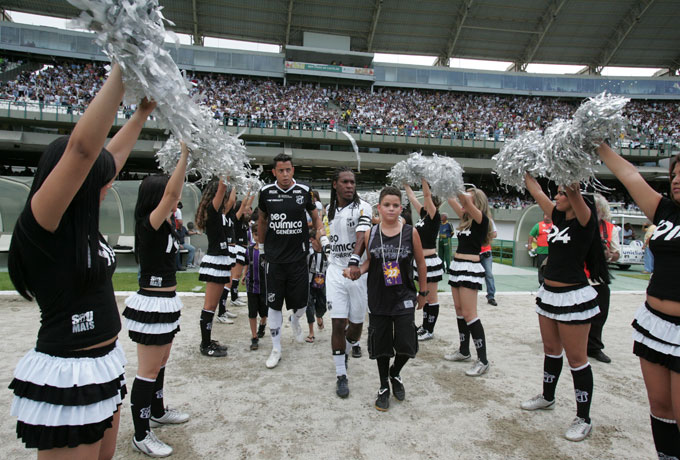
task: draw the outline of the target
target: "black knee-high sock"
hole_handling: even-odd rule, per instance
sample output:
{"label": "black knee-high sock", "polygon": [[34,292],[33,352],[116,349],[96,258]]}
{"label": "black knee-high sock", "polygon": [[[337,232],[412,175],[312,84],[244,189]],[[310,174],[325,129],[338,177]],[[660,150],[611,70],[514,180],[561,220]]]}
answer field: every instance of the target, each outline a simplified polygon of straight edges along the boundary
{"label": "black knee-high sock", "polygon": [[220,316],[224,314],[226,310],[226,303],[229,297],[230,293],[230,289],[226,286],[224,286],[218,305],[218,316]]}
{"label": "black knee-high sock", "polygon": [[439,303],[434,303],[429,305],[428,319],[426,328],[428,332],[433,333],[434,328],[439,314]]}
{"label": "black knee-high sock", "polygon": [[401,354],[397,354],[395,358],[392,366],[390,369],[390,377],[399,376],[402,369],[406,363],[409,359],[409,357]]}
{"label": "black knee-high sock", "polygon": [[205,347],[209,345],[211,340],[211,330],[214,316],[215,312],[207,310],[202,310],[200,318],[201,338],[201,345]]}
{"label": "black knee-high sock", "polygon": [[131,409],[133,420],[136,441],[142,441],[146,436],[146,432],[150,430],[149,421],[151,414],[151,406],[155,381],[136,376],[131,391]]}
{"label": "black knee-high sock", "polygon": [[468,326],[466,322],[463,317],[457,317],[457,322],[459,334],[460,346],[459,350],[461,354],[466,355],[470,355],[469,343],[470,333]]}
{"label": "black knee-high sock", "polygon": [[385,388],[389,388],[388,380],[389,374],[389,367],[390,357],[379,357],[376,359],[377,363],[379,372],[381,389]]}
{"label": "black knee-high sock", "polygon": [[427,325],[428,321],[429,313],[430,308],[429,303],[426,303],[423,308],[423,317],[422,326],[420,326],[424,329],[427,329]]}
{"label": "black knee-high sock", "polygon": [[238,297],[238,293],[239,279],[233,279],[231,283],[231,299],[232,301],[236,301]]}
{"label": "black knee-high sock", "polygon": [[678,428],[677,421],[665,419],[650,414],[652,432],[655,445],[659,459],[676,459],[680,458],[680,433]]}
{"label": "black knee-high sock", "polygon": [[469,329],[476,349],[478,359],[483,363],[486,364],[488,363],[486,350],[486,343],[484,331],[483,327],[479,318],[475,318],[472,322],[467,325]]}
{"label": "black knee-high sock", "polygon": [[165,413],[164,397],[163,393],[164,389],[164,382],[165,366],[162,366],[156,378],[154,390],[153,398],[151,402],[151,414],[154,418],[158,418],[162,417]]}
{"label": "black knee-high sock", "polygon": [[544,358],[544,367],[543,390],[543,397],[548,401],[553,401],[555,398],[555,392],[558,381],[563,365],[563,357],[562,353],[559,357],[548,355],[546,354]]}
{"label": "black knee-high sock", "polygon": [[573,379],[575,393],[577,406],[577,416],[584,419],[588,423],[590,423],[590,418],[589,413],[592,400],[593,386],[593,375],[590,363],[587,363],[576,370],[572,369],[571,371]]}

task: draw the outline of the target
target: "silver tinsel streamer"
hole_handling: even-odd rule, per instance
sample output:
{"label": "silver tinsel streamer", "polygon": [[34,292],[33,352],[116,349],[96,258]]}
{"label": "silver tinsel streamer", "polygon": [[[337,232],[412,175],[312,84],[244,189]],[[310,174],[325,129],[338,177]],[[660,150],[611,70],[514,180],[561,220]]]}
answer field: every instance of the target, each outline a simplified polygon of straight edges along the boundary
{"label": "silver tinsel streamer", "polygon": [[545,177],[559,185],[568,185],[582,182],[592,185],[599,190],[603,186],[595,179],[595,168],[600,162],[596,149],[604,139],[618,139],[621,132],[625,129],[627,122],[621,113],[628,99],[603,93],[584,102],[575,113],[572,120],[553,120],[542,135],[536,132],[528,132],[506,143],[498,154],[492,158],[497,162],[494,170],[498,175],[502,183],[520,189],[524,189],[524,173],[528,172],[535,177]]}
{"label": "silver tinsel streamer", "polygon": [[388,176],[392,183],[400,187],[405,183],[414,186],[420,186],[422,177],[429,183],[432,193],[442,198],[446,198],[455,196],[464,190],[463,179],[463,170],[459,164],[453,158],[442,156],[434,155],[430,157],[423,156],[420,152],[415,152],[410,154],[408,158],[394,165]]}
{"label": "silver tinsel streamer", "polygon": [[[227,176],[244,181],[253,174],[243,143],[220,126],[207,108],[202,108],[190,97],[186,82],[170,55],[163,47],[165,37],[175,35],[165,30],[165,23],[172,24],[164,18],[157,0],[68,0],[71,4],[83,11],[73,22],[75,26],[89,29],[97,33],[96,42],[111,59],[119,64],[123,73],[126,103],[134,103],[146,97],[157,102],[155,114],[161,124],[165,124],[176,138],[184,140],[192,151],[192,170],[201,174],[202,180],[207,181],[214,175],[223,177]],[[161,167],[168,173],[175,167],[180,155],[180,150],[168,147],[158,160]]]}
{"label": "silver tinsel streamer", "polygon": [[361,173],[361,159],[358,146],[355,139],[346,131],[342,131],[341,133],[346,137],[348,138],[356,155],[357,161],[357,171]]}

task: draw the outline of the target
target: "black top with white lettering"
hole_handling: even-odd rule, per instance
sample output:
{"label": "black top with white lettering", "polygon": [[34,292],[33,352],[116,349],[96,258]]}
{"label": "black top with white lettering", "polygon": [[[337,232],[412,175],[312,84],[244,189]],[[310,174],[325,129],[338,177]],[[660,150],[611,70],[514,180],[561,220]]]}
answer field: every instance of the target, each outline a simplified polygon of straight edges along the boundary
{"label": "black top with white lettering", "polygon": [[142,224],[138,228],[137,238],[140,267],[139,285],[141,288],[168,287],[176,285],[176,255],[179,245],[176,235],[167,221],[162,223],[158,230],[154,230],[150,222],[150,215],[146,215]]}
{"label": "black top with white lettering", "polygon": [[265,257],[268,262],[279,263],[288,263],[306,260],[309,244],[309,233],[305,211],[312,212],[316,207],[311,196],[310,189],[307,185],[295,182],[288,190],[283,190],[275,183],[266,185],[259,191],[258,208],[267,215],[268,225],[265,236]]}
{"label": "black top with white lettering", "polygon": [[482,220],[479,224],[473,219],[469,228],[464,230],[459,230],[457,233],[458,245],[456,252],[460,254],[466,254],[479,255],[481,251],[481,248],[488,234],[489,219],[486,214],[482,213]]}
{"label": "black top with white lettering", "polygon": [[75,233],[71,222],[63,219],[55,232],[51,233],[44,229],[36,222],[29,204],[19,217],[14,233],[22,249],[22,258],[25,272],[30,274],[34,288],[33,292],[41,312],[41,322],[35,350],[42,352],[56,354],[88,347],[114,338],[120,332],[121,324],[111,279],[116,265],[115,255],[112,249],[100,235],[98,253],[93,255],[106,265],[106,275],[102,281],[86,288],[80,287],[75,276],[76,271],[74,254],[76,250]]}
{"label": "black top with white lettering", "polygon": [[225,230],[227,226],[226,218],[221,212],[221,208],[217,212],[210,202],[207,207],[207,215],[205,232],[208,239],[208,248],[207,255],[216,256],[229,256],[227,237]]}
{"label": "black top with white lettering", "polygon": [[584,269],[585,259],[594,237],[600,238],[596,217],[592,214],[586,226],[582,227],[577,218],[566,220],[566,213],[554,208],[552,215],[553,225],[548,236],[548,245],[549,255],[545,270],[544,277],[549,280],[572,284],[587,284],[587,279]]}
{"label": "black top with white lettering", "polygon": [[680,207],[668,198],[662,197],[655,213],[653,222],[657,227],[650,239],[649,246],[654,256],[654,271],[647,289],[647,294],[658,298],[680,302],[680,290],[678,286],[678,264],[680,260]]}
{"label": "black top with white lettering", "polygon": [[226,234],[228,244],[235,244],[235,228],[237,221],[236,212],[232,206],[232,209],[225,214],[226,219],[225,222],[225,236]]}
{"label": "black top with white lettering", "polygon": [[[413,227],[404,223],[401,233],[390,237],[383,234],[381,244],[381,225],[375,225],[371,231],[367,250],[370,254],[370,261],[367,280],[368,300],[368,306],[371,314],[395,316],[411,313],[417,308],[417,295],[413,277],[413,261],[414,257],[412,235]],[[401,279],[401,284],[386,286],[383,271],[383,262],[397,261],[397,255],[399,260],[399,268]]]}
{"label": "black top with white lettering", "polygon": [[422,207],[420,213],[421,219],[414,225],[420,237],[423,249],[435,249],[441,221],[440,213],[437,209],[434,216],[431,219],[425,207]]}
{"label": "black top with white lettering", "polygon": [[248,245],[248,238],[247,234],[248,230],[248,220],[242,216],[240,219],[235,220],[234,231],[234,240],[235,244],[245,247],[249,246]]}

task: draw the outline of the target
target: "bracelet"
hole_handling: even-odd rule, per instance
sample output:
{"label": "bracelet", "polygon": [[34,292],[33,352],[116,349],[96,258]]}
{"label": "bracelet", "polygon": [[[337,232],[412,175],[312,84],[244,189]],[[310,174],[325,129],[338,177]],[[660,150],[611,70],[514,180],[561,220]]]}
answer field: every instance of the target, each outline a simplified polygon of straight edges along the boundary
{"label": "bracelet", "polygon": [[348,267],[351,266],[359,266],[360,260],[361,260],[359,255],[357,254],[352,254],[348,263]]}

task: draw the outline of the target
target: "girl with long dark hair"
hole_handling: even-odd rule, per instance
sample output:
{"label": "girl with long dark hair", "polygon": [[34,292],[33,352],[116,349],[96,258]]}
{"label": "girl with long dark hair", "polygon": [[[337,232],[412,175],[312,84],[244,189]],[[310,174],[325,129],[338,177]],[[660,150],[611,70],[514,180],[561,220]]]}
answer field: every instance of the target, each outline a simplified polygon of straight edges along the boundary
{"label": "girl with long dark hair", "polygon": [[74,128],[71,136],[60,138],[51,143],[41,157],[26,205],[17,222],[9,252],[8,265],[10,277],[17,291],[28,300],[36,299],[41,312],[41,323],[35,349],[27,353],[18,364],[10,387],[15,392],[11,413],[18,417],[17,434],[29,448],[39,448],[39,458],[110,459],[114,454],[120,415],[119,407],[126,392],[124,381],[125,356],[116,339],[121,326],[111,278],[115,267],[115,254],[99,232],[99,206],[128,157],[146,120],[156,104],[143,99],[133,116],[103,148],[124,93],[120,68],[116,63],[105,83]]}

